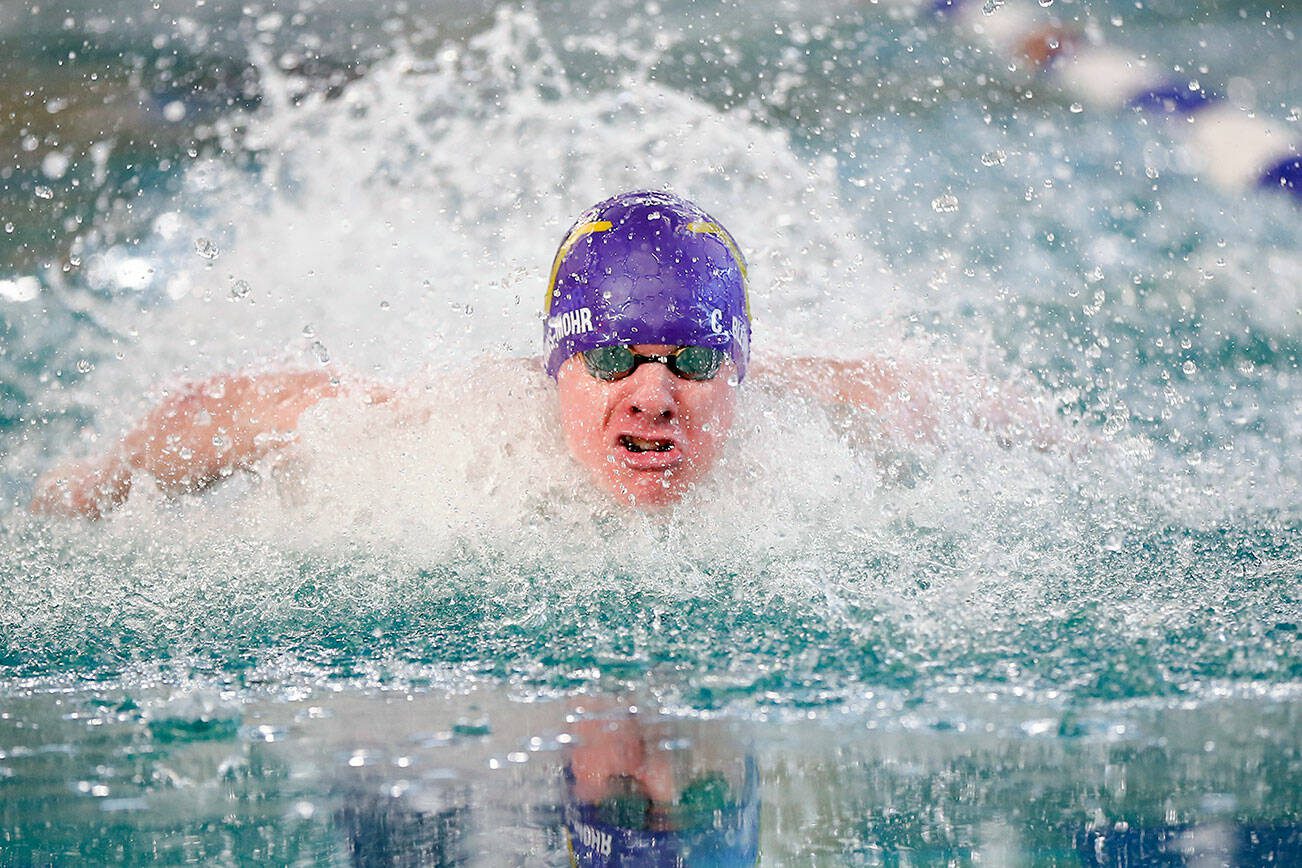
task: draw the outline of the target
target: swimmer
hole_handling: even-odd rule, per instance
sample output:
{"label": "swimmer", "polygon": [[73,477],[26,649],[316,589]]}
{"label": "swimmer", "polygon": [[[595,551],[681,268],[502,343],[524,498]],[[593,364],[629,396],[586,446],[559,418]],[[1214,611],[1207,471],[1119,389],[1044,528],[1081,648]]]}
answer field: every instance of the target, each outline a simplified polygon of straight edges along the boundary
{"label": "swimmer", "polygon": [[[880,412],[894,405],[896,420],[918,438],[928,437],[937,414],[926,396],[973,380],[972,375],[923,370],[888,359],[838,360],[799,358],[752,367],[750,357],[751,324],[746,261],[730,232],[695,204],[665,192],[640,191],[621,194],[588,209],[567,233],[553,260],[544,305],[544,369],[555,381],[559,414],[569,451],[597,485],[622,502],[643,508],[671,505],[711,471],[727,440],[735,415],[738,389],[752,377],[804,398]],[[30,508],[39,513],[98,518],[126,501],[133,486],[148,478],[169,496],[199,492],[239,470],[249,470],[269,455],[292,446],[301,415],[320,402],[354,392],[373,404],[395,400],[395,392],[377,385],[350,384],[328,371],[223,374],[182,388],[165,399],[102,458],[57,466],[40,480]],[[1031,399],[997,392],[977,408],[973,422],[1009,439],[1044,440],[1051,424]]]}

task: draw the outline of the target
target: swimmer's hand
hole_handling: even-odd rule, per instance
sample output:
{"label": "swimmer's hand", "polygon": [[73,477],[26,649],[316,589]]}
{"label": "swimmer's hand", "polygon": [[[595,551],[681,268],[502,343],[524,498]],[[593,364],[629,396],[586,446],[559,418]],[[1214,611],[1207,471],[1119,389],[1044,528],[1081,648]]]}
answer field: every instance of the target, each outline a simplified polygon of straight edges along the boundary
{"label": "swimmer's hand", "polygon": [[47,471],[39,480],[29,508],[33,513],[67,517],[84,517],[97,519],[125,501],[130,491],[133,470],[115,454],[104,459],[68,462]]}
{"label": "swimmer's hand", "polygon": [[[134,481],[146,474],[168,497],[198,492],[238,470],[247,470],[264,457],[294,442],[300,415],[323,399],[335,397],[345,391],[338,378],[326,371],[218,375],[203,382],[187,384],[172,392],[103,458],[60,465],[40,478],[30,508],[35,513],[98,518],[126,501]],[[365,399],[377,404],[389,400],[393,393],[381,387],[364,387]]]}

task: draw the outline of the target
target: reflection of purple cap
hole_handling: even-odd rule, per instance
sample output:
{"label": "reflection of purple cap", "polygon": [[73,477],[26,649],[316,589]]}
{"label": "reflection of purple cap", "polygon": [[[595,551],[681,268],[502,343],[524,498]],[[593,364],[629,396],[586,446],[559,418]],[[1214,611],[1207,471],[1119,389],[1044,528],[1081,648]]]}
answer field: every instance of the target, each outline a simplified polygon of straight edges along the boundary
{"label": "reflection of purple cap", "polygon": [[749,353],[750,328],[745,262],[729,232],[693,203],[664,192],[638,191],[617,195],[586,211],[568,233],[556,254],[545,301],[544,352],[546,372],[554,378],[563,362],[576,353],[611,345],[649,344],[709,346],[727,351],[736,367],[739,380],[744,376]]}

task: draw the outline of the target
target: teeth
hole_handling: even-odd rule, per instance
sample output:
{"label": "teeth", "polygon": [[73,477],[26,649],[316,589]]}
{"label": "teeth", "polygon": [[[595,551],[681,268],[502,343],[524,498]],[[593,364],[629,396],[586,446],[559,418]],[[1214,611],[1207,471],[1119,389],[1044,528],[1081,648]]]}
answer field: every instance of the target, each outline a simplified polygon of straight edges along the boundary
{"label": "teeth", "polygon": [[620,439],[623,446],[629,451],[635,453],[641,453],[649,451],[662,452],[671,451],[674,447],[672,441],[662,440],[646,440],[623,434]]}

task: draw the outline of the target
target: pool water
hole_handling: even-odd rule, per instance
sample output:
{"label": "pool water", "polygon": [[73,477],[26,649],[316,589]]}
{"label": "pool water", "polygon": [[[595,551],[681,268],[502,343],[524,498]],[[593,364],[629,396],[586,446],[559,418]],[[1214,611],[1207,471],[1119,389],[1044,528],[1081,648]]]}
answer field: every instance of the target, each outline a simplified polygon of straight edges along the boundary
{"label": "pool water", "polygon": [[[568,865],[576,759],[589,718],[644,721],[682,780],[729,781],[717,822],[757,805],[759,861],[767,865],[1282,865],[1302,862],[1299,621],[1299,326],[1302,314],[1302,213],[1286,195],[1222,190],[1201,177],[1176,128],[1134,112],[1087,111],[917,6],[901,3],[420,4],[227,4],[102,4],[0,11],[2,129],[17,145],[0,170],[0,865],[112,862]],[[751,263],[755,356],[885,354],[921,370],[936,429],[925,441],[909,434],[907,412],[841,413],[756,385],[743,387],[736,434],[714,475],[668,512],[635,515],[596,495],[563,450],[550,382],[514,360],[537,353],[539,301],[555,245],[579,210],[619,189],[667,186],[701,203],[734,232]],[[141,487],[111,518],[96,524],[34,517],[25,508],[37,475],[62,457],[100,453],[172,384],[237,367],[330,367],[397,387],[396,408],[337,401],[308,415],[292,459],[179,501]],[[1286,4],[1056,3],[1031,6],[1225,93],[1301,136],[1296,11]],[[988,385],[1034,399],[1052,422],[1048,448],[974,427]]]}

